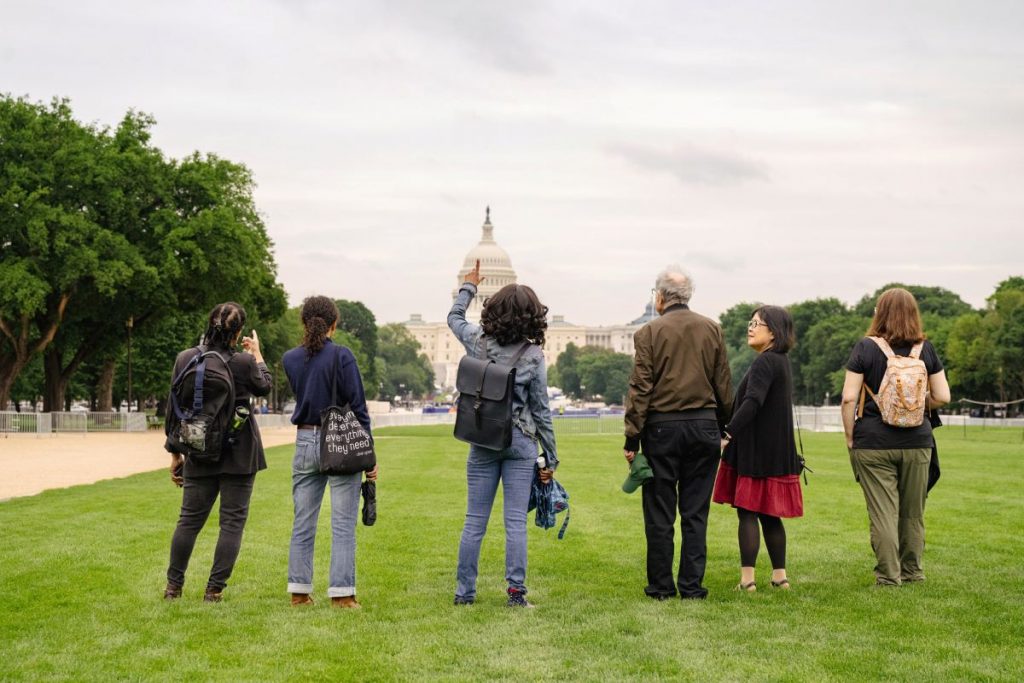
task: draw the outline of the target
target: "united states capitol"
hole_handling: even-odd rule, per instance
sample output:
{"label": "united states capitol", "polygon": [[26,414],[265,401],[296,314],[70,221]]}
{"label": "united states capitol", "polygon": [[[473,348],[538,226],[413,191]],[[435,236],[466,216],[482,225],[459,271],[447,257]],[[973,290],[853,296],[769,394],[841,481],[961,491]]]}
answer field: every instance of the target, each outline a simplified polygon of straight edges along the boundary
{"label": "united states capitol", "polygon": [[[652,303],[648,302],[642,315],[628,323],[608,326],[586,326],[567,321],[564,314],[551,315],[544,348],[545,360],[550,368],[570,342],[578,346],[594,346],[630,355],[634,354],[633,335],[641,327],[656,316]],[[503,287],[517,282],[517,276],[508,253],[494,239],[495,228],[490,219],[490,209],[487,208],[480,241],[466,254],[458,273],[452,295],[453,301],[466,276],[479,260],[481,274],[484,279],[467,312],[467,319],[479,323],[484,301]],[[422,314],[414,313],[403,324],[415,338],[433,366],[436,384],[444,389],[454,387],[458,363],[465,354],[463,347],[452,333],[445,322],[431,322],[424,320]]]}

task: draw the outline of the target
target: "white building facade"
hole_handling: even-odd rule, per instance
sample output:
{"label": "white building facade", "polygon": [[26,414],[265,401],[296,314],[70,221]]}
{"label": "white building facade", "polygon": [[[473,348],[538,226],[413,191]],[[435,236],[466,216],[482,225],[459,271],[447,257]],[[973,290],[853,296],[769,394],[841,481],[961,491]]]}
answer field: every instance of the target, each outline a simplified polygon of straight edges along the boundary
{"label": "white building facade", "polygon": [[[627,324],[613,326],[591,327],[573,324],[566,321],[563,315],[552,315],[545,336],[544,356],[548,367],[553,365],[570,342],[579,347],[590,345],[630,355],[634,354],[633,333],[655,316],[653,305],[649,303],[644,315]],[[481,273],[484,279],[467,312],[467,319],[479,323],[484,301],[503,287],[518,282],[508,253],[494,241],[494,228],[490,220],[490,211],[488,207],[479,243],[468,252],[457,275],[457,281],[452,293],[453,301],[466,276],[479,260]],[[454,387],[458,363],[465,354],[463,347],[448,327],[446,322],[428,322],[419,314],[414,314],[403,324],[420,345],[422,351],[429,359],[435,372],[435,383],[439,389],[448,389]]]}

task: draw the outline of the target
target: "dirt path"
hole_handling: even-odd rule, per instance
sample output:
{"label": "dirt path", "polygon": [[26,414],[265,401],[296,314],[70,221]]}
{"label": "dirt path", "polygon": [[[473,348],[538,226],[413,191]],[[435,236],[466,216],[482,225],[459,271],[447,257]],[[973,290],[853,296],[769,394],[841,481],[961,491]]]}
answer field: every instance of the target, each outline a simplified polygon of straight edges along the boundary
{"label": "dirt path", "polygon": [[[62,434],[37,437],[30,435],[16,435],[0,439],[0,501],[15,497],[34,495],[45,490],[95,482],[168,467],[170,458],[163,448],[164,435],[158,429],[143,433],[110,433]],[[260,428],[265,447],[294,442],[294,428]]]}

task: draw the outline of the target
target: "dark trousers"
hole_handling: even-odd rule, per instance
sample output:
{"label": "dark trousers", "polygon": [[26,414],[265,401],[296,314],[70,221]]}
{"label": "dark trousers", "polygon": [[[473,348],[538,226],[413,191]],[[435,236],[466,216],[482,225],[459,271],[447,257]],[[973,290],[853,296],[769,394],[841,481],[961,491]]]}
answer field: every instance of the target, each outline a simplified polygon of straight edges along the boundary
{"label": "dark trousers", "polygon": [[[720,433],[715,420],[700,419],[675,421],[649,425],[645,429],[641,445],[655,477],[643,486],[643,507],[647,545],[647,569],[648,585],[644,590],[651,597],[670,597],[676,595],[676,587],[683,598],[704,598],[708,592],[702,585],[706,564],[706,537],[708,514],[714,481],[720,457]],[[677,506],[681,520],[682,545],[678,575],[674,586],[672,575],[674,552],[674,527]]]}
{"label": "dark trousers", "polygon": [[255,475],[234,475],[223,474],[214,476],[185,478],[180,517],[171,542],[170,561],[167,573],[168,584],[183,586],[185,579],[185,574],[198,535],[205,523],[219,494],[220,500],[220,529],[207,589],[220,592],[226,586],[239,553],[242,535],[247,518]]}

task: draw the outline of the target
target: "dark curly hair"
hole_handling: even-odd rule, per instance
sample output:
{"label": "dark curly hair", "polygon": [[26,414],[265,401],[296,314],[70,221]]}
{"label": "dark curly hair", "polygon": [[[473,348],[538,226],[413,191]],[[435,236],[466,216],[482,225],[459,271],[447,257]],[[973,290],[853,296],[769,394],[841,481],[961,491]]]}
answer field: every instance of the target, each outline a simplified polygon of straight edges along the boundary
{"label": "dark curly hair", "polygon": [[312,296],[304,299],[301,310],[301,318],[304,328],[304,337],[302,343],[307,352],[307,358],[314,356],[323,348],[330,328],[338,321],[339,311],[334,301],[327,296]]}
{"label": "dark curly hair", "polygon": [[492,337],[502,346],[518,343],[527,340],[542,347],[545,340],[545,331],[548,326],[546,319],[548,308],[542,304],[532,288],[524,285],[511,284],[505,286],[485,301],[482,312],[481,323],[485,335]]}
{"label": "dark curly hair", "polygon": [[227,302],[216,305],[211,311],[208,318],[208,326],[203,337],[203,344],[208,348],[225,350],[230,348],[245,325],[246,319],[246,312],[242,306],[234,302]]}

